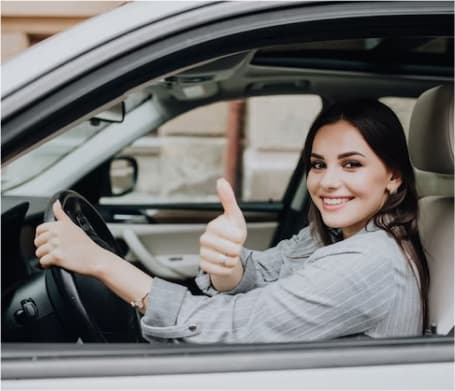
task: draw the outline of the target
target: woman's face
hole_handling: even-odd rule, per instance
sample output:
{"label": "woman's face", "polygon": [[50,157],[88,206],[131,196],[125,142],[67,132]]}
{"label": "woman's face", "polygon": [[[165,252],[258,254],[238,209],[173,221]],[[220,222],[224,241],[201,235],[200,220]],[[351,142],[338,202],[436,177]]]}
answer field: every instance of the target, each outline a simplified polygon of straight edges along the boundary
{"label": "woman's face", "polygon": [[342,229],[344,238],[351,236],[363,228],[368,222],[381,208],[388,196],[388,191],[395,191],[401,183],[401,178],[396,178],[373,151],[356,128],[347,121],[341,120],[333,124],[323,126],[318,131],[313,142],[311,157],[311,167],[307,179],[307,187],[314,203],[319,210],[325,224],[329,227]]}

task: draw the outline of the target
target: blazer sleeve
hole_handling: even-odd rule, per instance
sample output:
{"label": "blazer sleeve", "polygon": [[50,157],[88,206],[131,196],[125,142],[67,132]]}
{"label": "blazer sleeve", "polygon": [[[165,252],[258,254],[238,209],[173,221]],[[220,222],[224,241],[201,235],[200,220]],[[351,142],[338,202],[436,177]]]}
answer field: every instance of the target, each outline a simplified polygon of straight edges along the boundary
{"label": "blazer sleeve", "polygon": [[244,271],[242,278],[237,286],[233,289],[229,291],[220,292],[211,285],[209,274],[200,269],[196,277],[195,282],[204,294],[211,296],[219,294],[232,294],[244,293],[256,288],[261,287],[269,283],[291,274],[294,269],[294,262],[303,261],[309,257],[320,246],[312,236],[309,227],[305,227],[296,235],[289,239],[281,241],[277,246],[263,251],[256,251],[243,248],[240,257]]}
{"label": "blazer sleeve", "polygon": [[[303,267],[291,275],[242,294],[232,295],[194,296],[185,287],[160,280],[154,281],[149,298],[148,310],[142,320],[142,325],[144,337],[151,340],[155,338],[178,338],[190,342],[204,343],[225,342],[229,343],[278,342],[332,338],[364,332],[374,326],[386,316],[391,307],[397,287],[392,260],[375,253],[342,252],[344,253],[326,254],[319,258],[314,258]],[[270,274],[276,276],[277,270]],[[257,275],[262,275],[260,270]]]}

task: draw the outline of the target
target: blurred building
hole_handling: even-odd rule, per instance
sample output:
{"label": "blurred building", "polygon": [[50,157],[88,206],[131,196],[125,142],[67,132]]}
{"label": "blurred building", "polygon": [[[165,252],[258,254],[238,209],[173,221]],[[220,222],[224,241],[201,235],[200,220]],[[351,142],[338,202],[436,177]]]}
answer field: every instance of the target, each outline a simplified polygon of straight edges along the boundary
{"label": "blurred building", "polygon": [[124,1],[7,1],[1,0],[1,60],[2,62],[16,55],[28,47],[36,43],[85,20],[91,17],[119,6],[125,3]]}

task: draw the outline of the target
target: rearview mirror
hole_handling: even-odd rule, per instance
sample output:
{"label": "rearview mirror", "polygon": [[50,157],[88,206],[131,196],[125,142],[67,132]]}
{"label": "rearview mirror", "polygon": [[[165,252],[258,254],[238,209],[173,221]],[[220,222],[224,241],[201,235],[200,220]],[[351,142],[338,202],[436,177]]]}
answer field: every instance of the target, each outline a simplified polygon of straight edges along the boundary
{"label": "rearview mirror", "polygon": [[125,104],[123,101],[119,103],[102,112],[97,114],[90,119],[92,122],[95,121],[102,121],[116,123],[120,123],[124,121],[125,113]]}

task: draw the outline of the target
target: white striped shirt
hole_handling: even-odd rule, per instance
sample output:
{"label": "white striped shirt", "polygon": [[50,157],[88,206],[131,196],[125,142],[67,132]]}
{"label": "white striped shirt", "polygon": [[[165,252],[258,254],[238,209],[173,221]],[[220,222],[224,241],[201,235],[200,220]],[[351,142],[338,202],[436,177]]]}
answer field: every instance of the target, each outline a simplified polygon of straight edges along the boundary
{"label": "white striped shirt", "polygon": [[416,278],[403,253],[393,238],[384,231],[370,223],[366,228],[349,238],[327,246],[320,246],[312,237],[308,227],[290,239],[282,241],[274,248],[261,252],[243,249],[244,276],[234,291],[220,293],[210,287],[209,276],[201,272],[196,281],[206,295],[199,296],[193,295],[183,286],[155,278],[150,291],[147,311],[141,322],[144,337],[149,340],[160,338],[179,338],[189,342],[206,343],[220,342],[233,343],[305,341],[327,339],[356,334],[363,334],[374,338],[420,335],[422,330],[420,297]]}

